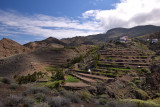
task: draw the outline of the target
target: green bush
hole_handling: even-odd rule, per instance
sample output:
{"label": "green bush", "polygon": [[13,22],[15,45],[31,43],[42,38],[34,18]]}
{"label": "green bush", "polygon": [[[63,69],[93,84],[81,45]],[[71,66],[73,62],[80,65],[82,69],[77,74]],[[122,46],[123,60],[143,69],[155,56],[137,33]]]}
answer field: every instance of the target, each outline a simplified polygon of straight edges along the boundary
{"label": "green bush", "polygon": [[10,84],[11,81],[9,81],[11,80],[5,77],[4,78],[3,77],[1,81],[6,84]]}
{"label": "green bush", "polygon": [[130,85],[132,89],[135,89],[136,87],[135,83],[131,82],[129,82],[129,86]]}
{"label": "green bush", "polygon": [[66,78],[66,82],[79,82],[80,80],[75,77],[71,76],[72,75],[67,75]]}
{"label": "green bush", "polygon": [[46,98],[44,93],[36,93],[38,94],[34,94],[36,95],[34,96],[37,102],[40,103],[38,102],[43,102],[47,99]]}
{"label": "green bush", "polygon": [[71,62],[71,64],[73,64],[78,63],[82,61],[84,57],[81,55],[79,56],[74,58]]}
{"label": "green bush", "polygon": [[55,81],[47,83],[46,86],[51,89],[55,89],[53,88],[59,89],[64,80],[58,80],[60,81]]}
{"label": "green bush", "polygon": [[137,99],[145,100],[149,98],[148,94],[144,91],[140,89],[136,89],[135,92],[135,94]]}
{"label": "green bush", "polygon": [[91,98],[91,94],[89,92],[83,91],[82,91],[80,95],[82,101],[83,100],[89,102]]}
{"label": "green bush", "polygon": [[51,78],[52,78],[53,82],[54,81],[64,80],[65,79],[64,75],[65,76],[64,72],[62,70],[58,70],[54,73],[56,74],[53,74]]}
{"label": "green bush", "polygon": [[38,80],[41,78],[43,78],[43,76],[47,74],[41,72],[41,71],[39,72],[34,72],[33,74],[29,74],[26,76],[15,76],[15,78],[19,85],[20,84],[24,84],[37,81]]}
{"label": "green bush", "polygon": [[143,73],[150,74],[152,72],[148,69],[142,68],[141,70]]}

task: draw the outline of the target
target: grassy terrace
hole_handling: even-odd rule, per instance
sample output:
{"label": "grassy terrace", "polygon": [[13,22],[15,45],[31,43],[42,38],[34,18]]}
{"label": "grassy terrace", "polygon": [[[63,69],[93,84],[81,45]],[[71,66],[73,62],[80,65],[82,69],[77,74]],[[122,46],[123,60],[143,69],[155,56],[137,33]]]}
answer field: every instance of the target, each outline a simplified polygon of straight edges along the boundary
{"label": "grassy terrace", "polygon": [[111,67],[108,69],[115,70],[123,71],[134,70],[139,70],[137,69],[124,68],[115,68]]}
{"label": "grassy terrace", "polygon": [[75,77],[71,76],[72,75],[67,75],[66,78],[66,82],[80,82],[80,80]]}

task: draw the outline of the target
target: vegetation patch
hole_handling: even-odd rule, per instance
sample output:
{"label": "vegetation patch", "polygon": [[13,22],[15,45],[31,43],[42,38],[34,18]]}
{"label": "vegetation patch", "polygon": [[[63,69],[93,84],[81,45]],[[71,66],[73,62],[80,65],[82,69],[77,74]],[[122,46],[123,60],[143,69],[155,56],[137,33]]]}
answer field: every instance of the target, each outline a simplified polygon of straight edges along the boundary
{"label": "vegetation patch", "polygon": [[126,71],[130,70],[134,70],[136,69],[124,68],[116,68],[110,67],[109,69],[113,70]]}
{"label": "vegetation patch", "polygon": [[[129,107],[133,106],[133,107],[159,107],[160,105],[155,103],[151,101],[146,101],[135,99],[126,99],[121,101],[118,103],[125,104],[125,103],[129,105],[127,106]],[[136,105],[134,106],[132,105]]]}
{"label": "vegetation patch", "polygon": [[71,76],[72,75],[67,75],[66,78],[66,82],[80,82],[80,80],[75,77]]}
{"label": "vegetation patch", "polygon": [[40,79],[41,78],[43,78],[46,74],[47,73],[42,73],[41,71],[39,72],[34,72],[33,74],[29,74],[26,76],[17,76],[15,75],[14,77],[18,83],[19,84],[26,84],[32,82],[34,82]]}
{"label": "vegetation patch", "polygon": [[140,99],[145,100],[149,98],[148,94],[144,91],[140,89],[136,89],[135,92],[137,99]]}

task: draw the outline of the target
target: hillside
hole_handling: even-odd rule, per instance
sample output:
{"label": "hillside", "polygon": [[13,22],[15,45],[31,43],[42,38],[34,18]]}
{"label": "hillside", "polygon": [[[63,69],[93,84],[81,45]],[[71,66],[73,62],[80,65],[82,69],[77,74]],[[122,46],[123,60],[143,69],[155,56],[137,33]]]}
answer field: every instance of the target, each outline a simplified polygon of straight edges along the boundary
{"label": "hillside", "polygon": [[9,39],[3,38],[4,39],[0,40],[0,58],[11,56],[17,54],[25,53],[30,51],[30,49],[26,47],[25,47],[18,43],[14,41]]}
{"label": "hillside", "polygon": [[[64,42],[67,44],[65,48],[46,47],[52,44],[52,38],[47,39],[43,41],[44,47],[35,48],[29,53],[24,54],[20,54],[5,58],[0,59],[0,91],[1,93],[0,98],[1,104],[17,106],[22,104],[23,105],[31,106],[35,104],[43,103],[42,107],[46,106],[43,104],[59,107],[68,107],[66,106],[81,107],[78,105],[84,105],[84,107],[104,106],[105,107],[113,105],[113,107],[131,107],[134,105],[133,107],[137,107],[141,106],[146,105],[146,107],[160,107],[159,102],[160,98],[159,93],[159,64],[154,66],[153,61],[153,57],[155,53],[147,48],[146,45],[139,41],[133,41],[126,43],[113,42],[107,43],[103,46],[89,45],[84,45],[82,40],[86,41],[80,37],[80,39],[75,37],[72,41]],[[73,46],[75,47],[70,47],[67,45],[73,42],[74,44],[69,46]],[[30,105],[30,99],[34,101]],[[10,94],[11,97],[6,95]],[[48,45],[45,44],[47,41]],[[77,40],[81,40],[77,42]]]}
{"label": "hillside", "polygon": [[152,33],[156,32],[160,30],[160,27],[159,26],[147,25],[145,26],[138,26],[131,28],[116,28],[109,30],[104,34],[92,35],[87,36],[87,38],[96,42],[103,42],[108,41],[114,39],[116,39],[121,36],[128,36],[132,38],[132,37],[136,37]]}
{"label": "hillside", "polygon": [[87,45],[94,45],[94,43],[89,39],[85,37],[82,37],[78,36],[80,37],[66,38],[60,40],[65,43],[69,46],[74,46]]}
{"label": "hillside", "polygon": [[61,41],[55,38],[51,37],[50,37],[46,39],[41,41],[30,42],[26,44],[24,44],[24,46],[29,48],[33,50],[43,48],[47,48],[45,47],[50,48],[63,48],[65,45],[66,44]]}
{"label": "hillside", "polygon": [[45,48],[36,50],[30,53],[22,54],[17,55],[1,59],[0,60],[0,76],[7,76],[12,77],[15,75],[25,75],[35,73],[33,72],[45,71],[46,68],[51,66],[55,66],[64,65],[68,64],[68,60],[70,60],[77,56],[79,56],[79,54],[85,54],[86,52],[86,50],[90,49],[90,46],[82,46],[80,47],[75,49],[65,48]]}

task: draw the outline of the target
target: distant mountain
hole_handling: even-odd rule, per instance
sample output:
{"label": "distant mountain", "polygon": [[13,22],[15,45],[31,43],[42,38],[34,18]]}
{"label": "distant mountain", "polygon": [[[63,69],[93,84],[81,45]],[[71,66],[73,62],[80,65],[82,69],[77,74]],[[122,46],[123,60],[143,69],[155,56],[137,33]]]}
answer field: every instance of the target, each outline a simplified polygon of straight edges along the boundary
{"label": "distant mountain", "polygon": [[94,45],[94,43],[92,41],[85,37],[82,37],[78,36],[80,37],[66,38],[62,39],[61,41],[65,43],[69,46],[73,46],[86,45]]}
{"label": "distant mountain", "polygon": [[109,30],[104,34],[91,35],[87,36],[87,38],[95,42],[105,42],[110,40],[115,39],[122,36],[128,36],[132,38],[132,37],[136,37],[152,33],[159,31],[160,31],[160,26],[147,25],[145,26],[138,26],[131,28],[116,28]]}
{"label": "distant mountain", "polygon": [[12,40],[6,38],[2,38],[4,39],[0,40],[0,58],[5,57],[11,56],[17,54],[26,53],[24,52],[29,52],[30,50],[30,49],[25,47],[18,43]]}
{"label": "distant mountain", "polygon": [[51,37],[50,37],[46,39],[41,41],[30,42],[26,44],[24,44],[24,46],[29,48],[33,50],[41,48],[63,48],[65,45],[66,44],[61,41],[55,38]]}

